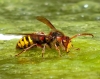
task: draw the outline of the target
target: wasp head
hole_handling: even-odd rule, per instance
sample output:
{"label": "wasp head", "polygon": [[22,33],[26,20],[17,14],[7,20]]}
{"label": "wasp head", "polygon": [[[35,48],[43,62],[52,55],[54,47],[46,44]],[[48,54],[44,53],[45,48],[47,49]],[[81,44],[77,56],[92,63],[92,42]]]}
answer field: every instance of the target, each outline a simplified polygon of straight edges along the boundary
{"label": "wasp head", "polygon": [[62,43],[65,48],[66,52],[69,52],[69,49],[72,47],[70,38],[68,36],[64,36],[62,40]]}

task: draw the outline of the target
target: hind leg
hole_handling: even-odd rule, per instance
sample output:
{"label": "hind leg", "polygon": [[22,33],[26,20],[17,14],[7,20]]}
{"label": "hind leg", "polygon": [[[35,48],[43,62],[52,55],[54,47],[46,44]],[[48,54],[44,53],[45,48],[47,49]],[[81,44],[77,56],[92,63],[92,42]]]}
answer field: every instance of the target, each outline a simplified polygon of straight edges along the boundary
{"label": "hind leg", "polygon": [[25,52],[34,46],[38,44],[34,44],[24,49],[19,53],[16,55],[14,56],[18,56],[24,52]]}

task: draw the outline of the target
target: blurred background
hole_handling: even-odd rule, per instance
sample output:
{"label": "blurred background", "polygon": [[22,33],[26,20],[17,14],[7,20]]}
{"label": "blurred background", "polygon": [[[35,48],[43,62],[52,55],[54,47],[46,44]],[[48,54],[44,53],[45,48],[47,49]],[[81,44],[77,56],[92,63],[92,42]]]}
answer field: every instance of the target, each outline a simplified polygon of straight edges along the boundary
{"label": "blurred background", "polygon": [[[100,21],[100,6],[99,4],[100,0],[90,0],[92,1],[88,0],[40,0],[42,1],[38,0],[0,0],[0,30],[1,34],[3,32],[25,32],[29,30],[34,27],[35,20],[37,22],[35,17],[38,16],[43,16],[49,19],[49,20],[60,21],[59,23],[59,25],[61,21],[62,25],[62,29],[66,29],[66,30],[70,32],[70,31],[73,31],[73,29],[72,27],[67,27],[71,25],[67,24],[66,28],[64,28],[63,24],[66,22],[67,23],[74,21],[74,22],[77,21],[77,22],[82,21],[80,22],[85,21],[91,21],[93,22]],[[31,31],[42,31],[37,29],[34,30],[34,29]],[[80,26],[81,27],[80,32],[84,31],[83,30],[81,30],[84,29]],[[12,29],[16,29],[17,30],[12,30]],[[74,24],[73,22],[73,25],[70,26],[73,26]],[[37,26],[36,24],[35,28]],[[28,27],[30,28],[25,28]],[[43,30],[41,27],[40,28]],[[79,28],[74,28],[77,29]],[[55,24],[57,24],[56,22]],[[72,30],[70,29],[72,28]],[[59,29],[59,26],[58,27]],[[70,30],[67,30],[68,29]]]}
{"label": "blurred background", "polygon": [[[63,19],[67,21],[68,20],[69,22],[69,20],[73,21],[92,20],[97,21],[95,20],[99,21],[100,19],[100,6],[99,4],[100,0],[41,0],[41,3],[40,0],[33,0],[35,1],[31,0],[0,0],[0,18],[3,22],[3,20],[9,20],[7,21],[12,20],[12,21],[15,20],[33,20],[34,16],[40,15],[47,16],[52,18]],[[51,17],[52,16],[54,17]]]}

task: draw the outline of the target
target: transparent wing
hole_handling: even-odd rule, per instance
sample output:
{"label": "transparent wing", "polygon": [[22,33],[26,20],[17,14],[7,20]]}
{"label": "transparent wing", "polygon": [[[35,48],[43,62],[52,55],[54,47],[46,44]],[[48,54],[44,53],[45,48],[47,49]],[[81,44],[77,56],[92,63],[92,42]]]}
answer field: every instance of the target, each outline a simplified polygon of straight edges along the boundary
{"label": "transparent wing", "polygon": [[42,16],[37,16],[36,19],[42,22],[48,26],[53,30],[57,30],[56,29],[49,20],[48,20]]}

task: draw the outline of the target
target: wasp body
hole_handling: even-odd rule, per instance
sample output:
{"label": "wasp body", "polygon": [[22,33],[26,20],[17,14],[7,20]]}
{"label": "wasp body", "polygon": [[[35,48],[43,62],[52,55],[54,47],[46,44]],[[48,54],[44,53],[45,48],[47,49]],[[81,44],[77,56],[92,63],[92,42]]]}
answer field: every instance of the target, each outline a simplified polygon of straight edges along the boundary
{"label": "wasp body", "polygon": [[69,50],[72,45],[71,46],[71,41],[72,39],[77,37],[78,36],[88,35],[93,37],[93,35],[89,33],[87,33],[77,34],[71,37],[65,35],[60,31],[55,28],[50,21],[45,18],[41,16],[37,16],[36,19],[42,22],[47,25],[47,26],[51,28],[51,32],[49,34],[45,34],[41,32],[28,34],[23,34],[21,35],[26,35],[20,39],[16,46],[16,48],[22,48],[23,50],[19,53],[15,56],[17,56],[26,51],[35,46],[38,46],[42,48],[43,49],[42,52],[42,56],[43,58],[43,54],[45,50],[45,45],[48,45],[51,49],[53,44],[58,51],[60,57],[61,55],[60,50],[61,48],[65,50],[67,52],[69,52]]}

